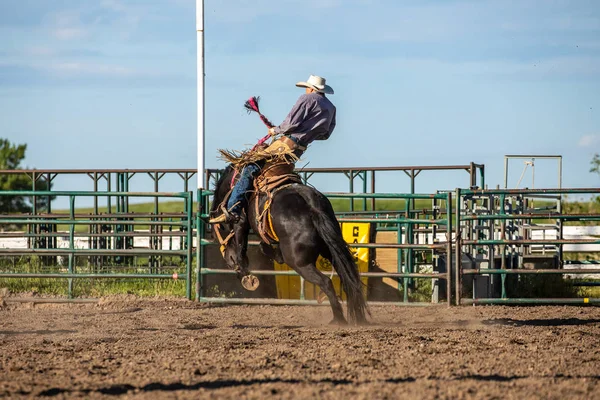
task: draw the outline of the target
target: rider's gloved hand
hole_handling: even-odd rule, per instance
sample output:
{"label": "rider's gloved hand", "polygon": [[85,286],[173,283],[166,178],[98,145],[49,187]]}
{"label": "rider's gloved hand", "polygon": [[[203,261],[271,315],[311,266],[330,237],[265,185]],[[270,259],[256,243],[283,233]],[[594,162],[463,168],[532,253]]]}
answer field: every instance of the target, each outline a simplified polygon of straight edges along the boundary
{"label": "rider's gloved hand", "polygon": [[274,127],[272,127],[268,129],[268,131],[269,135],[273,136],[277,135],[276,134],[274,130]]}

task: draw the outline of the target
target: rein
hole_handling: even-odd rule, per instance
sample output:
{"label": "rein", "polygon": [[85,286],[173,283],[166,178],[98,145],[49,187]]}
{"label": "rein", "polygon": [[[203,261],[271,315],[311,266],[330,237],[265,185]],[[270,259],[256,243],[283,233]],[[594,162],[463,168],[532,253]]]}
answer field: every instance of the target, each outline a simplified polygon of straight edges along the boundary
{"label": "rein", "polygon": [[220,231],[220,224],[218,224],[214,226],[214,230],[218,240],[220,244],[220,251],[223,257],[224,257],[225,250],[228,243],[230,239],[234,236],[235,232],[236,231],[232,229],[230,233],[223,239],[223,238]]}
{"label": "rein", "polygon": [[[220,251],[223,257],[224,257],[225,250],[228,243],[235,234],[235,230],[233,228],[230,233],[224,238],[220,231],[221,224],[216,224],[213,228],[219,242],[220,246]],[[233,185],[234,179],[237,174],[236,170],[232,179],[232,187],[224,197],[223,201],[221,203],[218,208],[223,208],[224,210],[226,206],[225,206],[233,190]]]}

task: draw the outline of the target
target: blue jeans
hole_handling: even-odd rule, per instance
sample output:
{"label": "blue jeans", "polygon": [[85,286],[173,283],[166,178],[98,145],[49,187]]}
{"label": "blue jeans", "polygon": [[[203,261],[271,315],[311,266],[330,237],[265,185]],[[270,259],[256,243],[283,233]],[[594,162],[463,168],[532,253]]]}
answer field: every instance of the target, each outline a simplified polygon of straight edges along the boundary
{"label": "blue jeans", "polygon": [[246,200],[245,194],[251,188],[254,179],[261,168],[258,164],[247,164],[242,171],[239,179],[233,189],[227,204],[227,208],[232,214],[240,215],[243,208],[245,206]]}

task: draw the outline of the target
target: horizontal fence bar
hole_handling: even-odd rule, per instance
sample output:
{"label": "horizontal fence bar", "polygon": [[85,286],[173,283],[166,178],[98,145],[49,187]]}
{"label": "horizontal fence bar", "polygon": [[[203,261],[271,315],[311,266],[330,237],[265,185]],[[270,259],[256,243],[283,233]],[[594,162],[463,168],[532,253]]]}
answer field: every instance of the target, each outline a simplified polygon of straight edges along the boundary
{"label": "horizontal fence bar", "polygon": [[[102,238],[109,237],[132,237],[137,238],[160,237],[183,237],[187,236],[187,232],[174,231],[170,231],[155,233],[140,231],[135,232],[127,231],[121,232],[92,233],[80,232],[75,232],[73,236],[78,239],[85,238],[93,238],[98,237]],[[28,233],[23,235],[5,235],[0,232],[0,239],[7,238],[39,238],[54,237],[61,238],[69,236],[69,232],[64,232],[59,232],[32,234]]]}
{"label": "horizontal fence bar", "polygon": [[162,221],[156,221],[122,220],[108,220],[104,221],[88,220],[76,220],[70,219],[66,220],[48,219],[49,220],[41,219],[29,219],[32,217],[28,217],[28,219],[12,219],[0,221],[0,224],[23,224],[40,225],[45,224],[68,225],[141,225],[164,226],[188,226],[188,222]]}
{"label": "horizontal fence bar", "polygon": [[329,198],[356,198],[373,199],[371,198],[380,199],[421,199],[425,200],[430,199],[447,200],[447,194],[429,194],[407,193],[349,193],[329,192],[325,192],[324,195]]}
{"label": "horizontal fence bar", "polygon": [[553,304],[558,305],[600,305],[600,298],[508,298],[504,299],[496,298],[484,298],[480,299],[461,299],[460,304],[465,305],[474,305],[511,304],[522,305],[526,304],[531,305],[537,304],[538,305],[542,304],[547,305]]}
{"label": "horizontal fence bar", "polygon": [[[448,222],[447,219],[422,219],[400,218],[350,218],[342,217],[336,219],[339,222],[376,223],[384,223],[407,224],[440,225],[447,225]],[[207,218],[210,214],[202,214],[200,218]],[[397,213],[399,214],[402,212],[398,211]]]}
{"label": "horizontal fence bar", "polygon": [[[377,277],[388,278],[440,278],[447,279],[448,275],[447,273],[395,273],[365,272],[359,273],[361,278]],[[258,276],[262,275],[267,276],[299,276],[297,272],[293,270],[278,271],[272,270],[253,270],[251,273]],[[230,275],[237,274],[236,270],[222,269],[202,268],[200,273],[204,275],[213,274],[226,274]],[[320,271],[328,275],[331,274],[331,271]],[[333,272],[334,277],[339,275],[335,272]]]}
{"label": "horizontal fence bar", "polygon": [[553,244],[600,244],[600,239],[542,239],[512,240],[502,240],[498,239],[492,240],[483,239],[481,240],[463,240],[460,244],[467,245],[540,245],[544,244],[548,245]]}
{"label": "horizontal fence bar", "polygon": [[184,271],[180,274],[175,273],[171,274],[159,274],[137,273],[138,274],[130,273],[129,274],[123,273],[0,273],[0,278],[66,278],[95,279],[131,279],[140,278],[161,279],[186,280],[187,278]]}
{"label": "horizontal fence bar", "polygon": [[24,197],[33,196],[47,196],[90,197],[113,197],[117,196],[130,197],[138,197],[181,198],[183,199],[191,197],[188,192],[123,192],[95,191],[12,191],[8,190],[6,191],[0,191],[0,196],[20,196]]}
{"label": "horizontal fence bar", "polygon": [[[321,303],[315,300],[285,299],[263,298],[237,298],[215,297],[200,297],[198,302],[215,303],[246,304],[263,304],[286,305],[331,306],[327,300]],[[406,302],[396,302],[398,301],[382,302],[368,302],[369,306],[385,306],[392,305],[405,306],[428,307],[442,306],[447,308],[447,304],[443,303]],[[347,302],[343,301],[340,303],[344,304]]]}
{"label": "horizontal fence bar", "polygon": [[600,265],[600,260],[565,260],[562,262],[566,265]]}
{"label": "horizontal fence bar", "polygon": [[[348,246],[352,248],[365,248],[402,249],[430,250],[433,249],[445,249],[447,246],[447,242],[440,242],[435,244],[406,244],[384,243],[348,243]],[[218,245],[220,243],[205,239],[200,240],[201,245]],[[248,244],[252,246],[259,245],[260,242],[256,241],[249,241]]]}
{"label": "horizontal fence bar", "polygon": [[[89,213],[74,213],[72,217],[79,218],[95,218],[100,222],[105,219],[114,218],[142,218],[161,219],[172,218],[176,219],[187,218],[187,213],[182,212],[180,213],[163,213],[161,212],[157,214],[151,213],[137,213],[133,212],[125,213],[105,213],[99,212],[98,214],[87,212]],[[39,213],[34,215],[20,214],[4,214],[0,215],[0,223],[3,219],[14,218],[19,218],[24,215],[26,215],[31,218],[48,218],[52,217],[61,218],[70,218],[71,214],[67,212],[54,212],[52,213]]]}
{"label": "horizontal fence bar", "polygon": [[513,274],[519,275],[520,274],[591,274],[600,274],[600,269],[493,269],[481,268],[479,269],[463,269],[462,273],[465,275],[490,274],[494,275]]}
{"label": "horizontal fence bar", "polygon": [[484,215],[469,215],[461,216],[461,221],[486,220],[504,220],[527,219],[548,219],[571,220],[576,220],[583,219],[593,221],[600,220],[600,214],[564,214],[542,213],[536,213],[532,214],[514,214],[506,215],[502,214]]}
{"label": "horizontal fence bar", "polygon": [[478,189],[474,190],[468,189],[460,189],[460,195],[481,195],[520,194],[528,195],[526,194],[585,194],[600,193],[600,188],[580,188],[562,189],[555,188],[551,189]]}
{"label": "horizontal fence bar", "polygon": [[344,218],[336,218],[340,222],[349,222],[372,223],[392,223],[415,224],[432,224],[447,225],[447,219],[421,219],[399,218]]}
{"label": "horizontal fence bar", "polygon": [[28,255],[32,254],[41,255],[66,255],[70,254],[86,256],[119,255],[123,256],[146,255],[178,255],[187,256],[187,250],[150,249],[105,249],[71,249],[67,248],[47,249],[28,249],[6,248],[0,248],[0,256],[5,255]]}
{"label": "horizontal fence bar", "polygon": [[[27,174],[39,176],[50,173],[53,174],[91,174],[95,173],[99,174],[118,173],[140,174],[151,173],[178,173],[196,175],[197,169],[183,169],[165,168],[163,169],[30,169],[8,170],[0,170],[0,174]],[[370,167],[366,166],[350,167],[332,167],[312,168],[308,167],[296,170],[299,173],[309,173],[322,172],[331,173],[371,171],[400,171],[423,170],[468,170],[484,167],[484,164],[473,163],[464,165],[447,165],[433,166],[429,165],[419,166],[404,166]],[[204,173],[221,173],[224,169],[207,168]]]}
{"label": "horizontal fence bar", "polygon": [[[323,192],[322,194],[329,198],[339,198],[346,199],[350,198],[359,199],[417,199],[428,200],[434,199],[443,200],[447,200],[447,194],[431,194],[397,193],[352,193],[330,192]],[[213,194],[213,191],[209,190],[203,190],[201,196],[209,196]],[[381,212],[385,212],[385,210],[381,210]]]}

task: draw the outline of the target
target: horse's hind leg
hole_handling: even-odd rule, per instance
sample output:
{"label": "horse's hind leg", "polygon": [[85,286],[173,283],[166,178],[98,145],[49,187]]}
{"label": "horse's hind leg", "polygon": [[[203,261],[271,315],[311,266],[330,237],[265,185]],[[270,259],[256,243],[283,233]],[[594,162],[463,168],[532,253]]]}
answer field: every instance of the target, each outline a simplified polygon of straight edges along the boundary
{"label": "horse's hind leg", "polygon": [[275,247],[270,245],[263,242],[260,242],[259,246],[261,251],[264,255],[280,264],[284,263],[283,257],[281,251],[279,247]]}
{"label": "horse's hind leg", "polygon": [[342,307],[337,297],[331,280],[316,268],[315,264],[310,264],[306,266],[294,268],[305,280],[318,286],[328,297],[333,313],[333,317],[332,323],[341,324],[348,324],[344,316]]}

